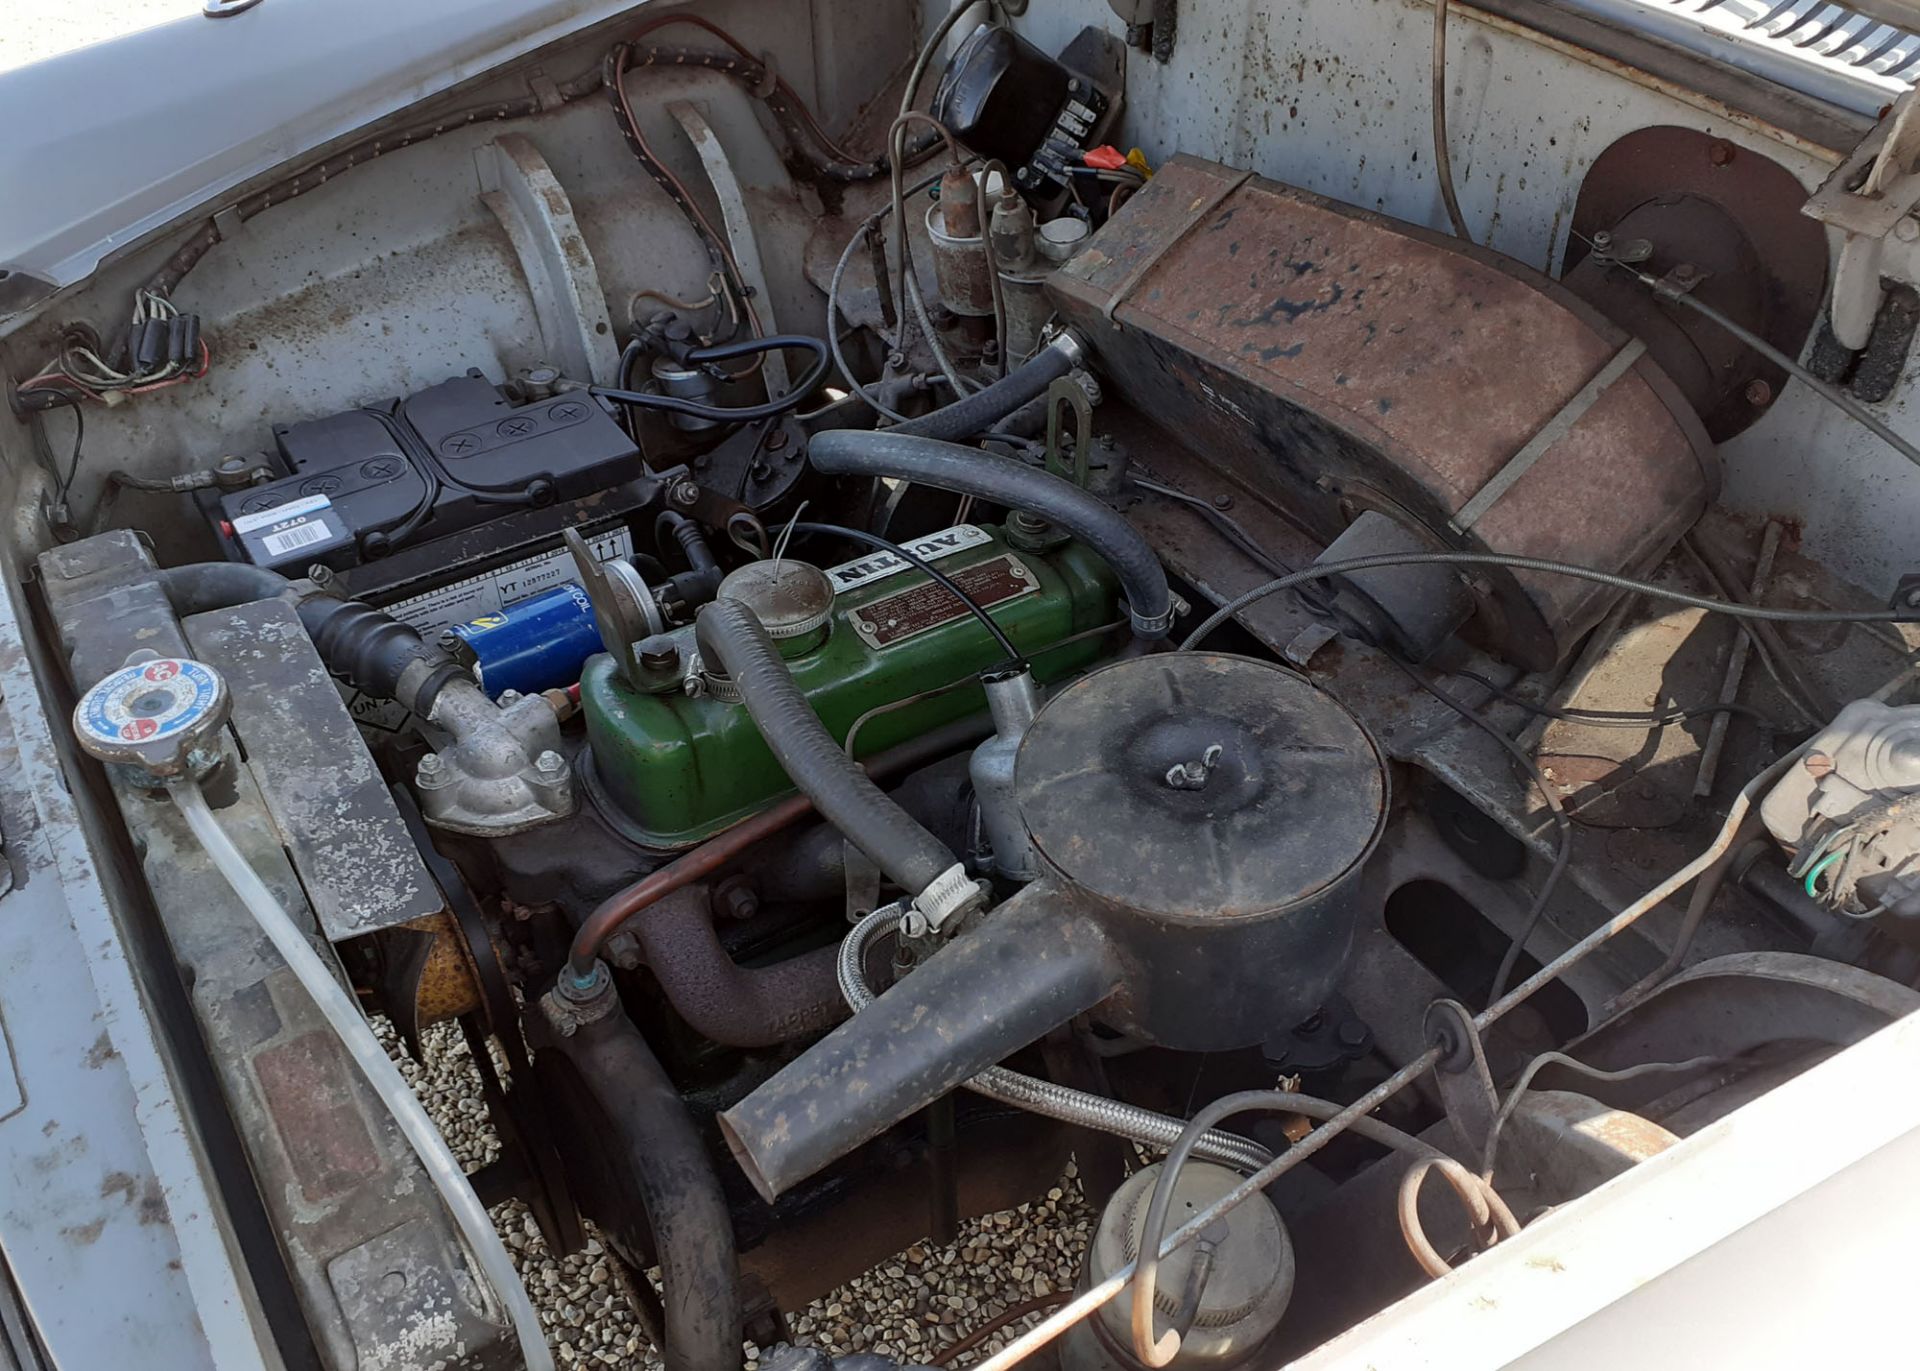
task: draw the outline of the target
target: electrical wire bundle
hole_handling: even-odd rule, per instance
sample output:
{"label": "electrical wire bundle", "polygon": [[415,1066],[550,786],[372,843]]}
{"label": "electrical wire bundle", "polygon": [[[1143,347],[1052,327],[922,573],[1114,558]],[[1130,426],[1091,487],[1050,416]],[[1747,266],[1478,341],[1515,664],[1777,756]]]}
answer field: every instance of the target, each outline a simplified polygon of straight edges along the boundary
{"label": "electrical wire bundle", "polygon": [[1832,912],[1853,919],[1868,920],[1883,913],[1894,896],[1877,897],[1860,886],[1862,878],[1893,875],[1895,871],[1876,851],[1876,844],[1892,827],[1910,817],[1917,803],[1911,795],[1898,795],[1874,804],[1843,823],[1825,819],[1794,856],[1787,870],[1790,876],[1801,883],[1806,895]]}
{"label": "electrical wire bundle", "polygon": [[180,312],[163,294],[149,290],[137,291],[125,342],[118,351],[109,348],[90,325],[71,322],[62,329],[59,351],[38,373],[17,387],[28,408],[45,408],[82,399],[109,404],[121,403],[125,397],[175,386],[205,376],[210,364],[210,350],[201,336],[198,315]]}

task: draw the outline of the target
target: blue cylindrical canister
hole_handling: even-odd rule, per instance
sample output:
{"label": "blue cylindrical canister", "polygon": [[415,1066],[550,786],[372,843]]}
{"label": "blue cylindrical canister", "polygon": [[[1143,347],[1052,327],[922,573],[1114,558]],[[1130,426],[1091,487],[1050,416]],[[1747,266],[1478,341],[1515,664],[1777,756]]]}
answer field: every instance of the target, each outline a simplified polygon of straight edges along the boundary
{"label": "blue cylindrical canister", "polygon": [[582,666],[589,657],[603,650],[591,604],[582,586],[569,582],[506,606],[501,610],[449,628],[447,645],[457,658],[470,667],[484,692],[493,699],[510,690],[525,694],[570,686],[579,680]]}

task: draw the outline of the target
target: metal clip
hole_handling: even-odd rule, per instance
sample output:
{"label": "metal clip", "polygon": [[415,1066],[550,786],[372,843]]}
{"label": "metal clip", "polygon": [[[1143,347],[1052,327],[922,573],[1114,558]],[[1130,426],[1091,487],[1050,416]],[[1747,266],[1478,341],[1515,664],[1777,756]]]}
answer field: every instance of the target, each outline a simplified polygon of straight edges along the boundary
{"label": "metal clip", "polygon": [[[1092,440],[1090,401],[1084,389],[1069,377],[1059,377],[1051,383],[1047,392],[1048,420],[1045,465],[1049,472],[1066,477],[1083,490],[1090,484]],[[1060,413],[1063,405],[1073,410],[1075,425],[1073,464],[1069,471],[1061,449]]]}
{"label": "metal clip", "polygon": [[1499,1103],[1485,1056],[1484,1046],[1470,1011],[1458,1001],[1440,998],[1428,1006],[1424,1027],[1429,1044],[1441,1049],[1443,1055],[1436,1065],[1435,1078],[1445,1110],[1464,1148],[1463,1155],[1477,1160],[1485,1155]]}

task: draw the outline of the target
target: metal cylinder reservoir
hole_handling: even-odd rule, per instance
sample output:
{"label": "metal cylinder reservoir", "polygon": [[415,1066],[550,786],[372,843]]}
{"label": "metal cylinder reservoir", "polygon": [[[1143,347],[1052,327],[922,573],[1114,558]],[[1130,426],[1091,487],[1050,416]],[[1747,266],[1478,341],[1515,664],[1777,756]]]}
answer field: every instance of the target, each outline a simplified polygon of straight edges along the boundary
{"label": "metal cylinder reservoir", "polygon": [[1126,968],[1120,991],[1097,1012],[1115,1026],[1177,1050],[1216,1051],[1246,1046],[1318,1008],[1346,963],[1358,906],[1356,876],[1383,831],[1388,775],[1376,742],[1344,706],[1303,678],[1274,664],[1228,655],[1177,652],[1129,660],[1090,674],[1054,697],[1027,730],[1015,769],[1020,810],[1041,864],[1102,926]]}
{"label": "metal cylinder reservoir", "polygon": [[1318,1008],[1346,964],[1359,907],[1361,868],[1380,837],[1387,809],[1388,772],[1374,739],[1343,706],[1303,678],[1270,663],[1228,655],[1172,653],[1130,659],[1095,671],[1061,691],[1028,726],[1014,765],[1014,794],[1042,874],[719,1117],[723,1131],[747,1175],[769,1198],[1082,1012],[1165,1046],[1201,1052],[1245,1047]]}
{"label": "metal cylinder reservoir", "polygon": [[994,310],[991,275],[993,270],[985,227],[979,216],[972,173],[958,167],[942,176],[940,198],[928,208],[924,224],[931,244],[939,299],[951,312],[964,318],[992,317]]}

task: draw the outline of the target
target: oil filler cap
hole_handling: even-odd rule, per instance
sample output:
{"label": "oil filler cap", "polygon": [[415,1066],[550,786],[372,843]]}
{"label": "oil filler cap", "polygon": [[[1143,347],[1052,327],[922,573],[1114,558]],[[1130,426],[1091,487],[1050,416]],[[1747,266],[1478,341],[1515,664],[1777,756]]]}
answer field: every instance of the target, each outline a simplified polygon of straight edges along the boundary
{"label": "oil filler cap", "polygon": [[107,764],[129,767],[157,781],[201,771],[218,755],[208,745],[228,719],[229,697],[225,682],[212,667],[189,658],[146,657],[113,672],[90,688],[76,705],[72,722],[82,749]]}
{"label": "oil filler cap", "polygon": [[731,572],[720,582],[716,598],[741,601],[752,609],[770,638],[780,645],[781,656],[791,657],[818,644],[833,610],[835,590],[832,580],[820,568],[789,558],[754,561]]}

